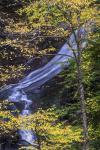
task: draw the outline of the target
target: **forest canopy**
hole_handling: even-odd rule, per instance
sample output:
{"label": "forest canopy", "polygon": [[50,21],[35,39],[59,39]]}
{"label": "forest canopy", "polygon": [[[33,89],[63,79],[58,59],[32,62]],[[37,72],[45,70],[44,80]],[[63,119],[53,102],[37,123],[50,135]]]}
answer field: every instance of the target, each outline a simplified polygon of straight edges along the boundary
{"label": "forest canopy", "polygon": [[[0,88],[0,145],[2,150],[6,149],[5,145],[11,148],[19,149],[26,150],[24,149],[49,150],[99,150],[100,148],[100,90],[99,92],[100,84],[99,85],[100,77],[99,71],[100,67],[100,56],[99,43],[100,39],[99,35],[99,7],[100,3],[99,0],[1,0],[0,3]],[[1,89],[5,86],[19,83],[22,79],[35,70],[45,66],[51,59],[57,55],[57,53],[66,42],[73,54],[73,57],[68,59],[69,65],[58,75],[39,87],[38,87],[37,91],[41,91],[41,97],[37,96],[34,99],[34,90],[28,93],[32,101],[31,109],[32,113],[28,115],[22,116],[21,113],[25,106],[24,102],[20,102],[14,103],[9,101],[9,95],[13,91],[1,93]],[[34,145],[19,142],[21,138],[19,134],[19,130],[31,130],[35,135],[35,141]],[[76,47],[72,46],[69,40],[72,34],[74,37]],[[81,44],[84,42],[85,46]]]}

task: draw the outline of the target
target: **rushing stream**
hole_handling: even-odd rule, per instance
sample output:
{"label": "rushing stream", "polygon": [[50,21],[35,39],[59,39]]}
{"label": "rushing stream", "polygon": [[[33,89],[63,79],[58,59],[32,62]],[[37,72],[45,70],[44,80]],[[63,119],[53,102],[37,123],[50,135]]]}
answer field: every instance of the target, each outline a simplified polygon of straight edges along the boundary
{"label": "rushing stream", "polygon": [[[21,92],[16,90],[16,88],[14,88],[14,89],[11,96],[8,97],[8,100],[15,103],[15,102],[19,102],[19,100],[23,102],[24,103],[24,107],[21,113],[22,116],[26,115],[30,115],[31,113],[30,106],[32,103],[32,101],[28,99],[26,94],[24,93],[26,92]],[[21,137],[22,142],[23,141],[26,141],[31,144],[33,144],[35,137],[35,136],[31,130],[30,131],[28,130],[20,130],[19,133]],[[21,126],[24,128],[24,125]]]}
{"label": "rushing stream", "polygon": [[[18,102],[24,102],[24,108],[21,113],[22,116],[31,114],[30,106],[32,105],[32,100],[28,99],[26,92],[37,89],[39,87],[49,80],[51,79],[58,74],[67,66],[68,66],[69,62],[68,60],[71,58],[75,58],[73,57],[73,53],[67,43],[65,43],[59,51],[54,58],[53,57],[49,63],[44,66],[40,68],[35,71],[32,72],[18,83],[16,84],[5,87],[0,90],[0,92],[1,96],[4,92],[5,91],[11,91],[9,97],[8,95],[8,100],[15,103]],[[34,144],[35,137],[34,133],[30,130],[20,130],[19,133],[21,137],[21,140],[25,141],[31,144]],[[74,48],[72,49],[77,49],[77,45],[75,41],[74,35],[71,35],[69,39],[70,45]],[[86,33],[84,29],[83,28],[80,30],[80,34],[86,36]],[[84,40],[82,43],[82,48],[86,46],[86,42]],[[76,34],[77,36],[77,32],[76,30]]]}

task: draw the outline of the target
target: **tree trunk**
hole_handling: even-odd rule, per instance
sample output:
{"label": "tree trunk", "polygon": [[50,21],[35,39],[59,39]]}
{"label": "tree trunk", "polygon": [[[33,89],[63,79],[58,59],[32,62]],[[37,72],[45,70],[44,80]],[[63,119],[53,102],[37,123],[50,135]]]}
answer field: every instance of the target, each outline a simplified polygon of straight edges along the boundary
{"label": "tree trunk", "polygon": [[84,136],[83,149],[81,150],[89,150],[88,136],[88,132],[87,119],[86,110],[85,99],[84,92],[83,79],[81,65],[81,58],[80,54],[78,58],[77,69],[78,77],[78,81],[79,95],[81,108],[82,118],[83,130]]}
{"label": "tree trunk", "polygon": [[41,150],[41,143],[39,139],[38,140],[38,150]]}
{"label": "tree trunk", "polygon": [[40,135],[38,133],[38,124],[39,124],[38,120],[36,120],[35,125],[35,131],[37,142],[37,149],[40,150],[41,150],[41,142]]}

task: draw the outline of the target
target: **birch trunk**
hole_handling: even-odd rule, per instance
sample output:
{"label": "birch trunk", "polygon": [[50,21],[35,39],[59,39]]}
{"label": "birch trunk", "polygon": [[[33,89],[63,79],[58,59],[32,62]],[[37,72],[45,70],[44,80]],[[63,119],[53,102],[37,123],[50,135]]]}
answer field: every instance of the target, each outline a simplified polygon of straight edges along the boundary
{"label": "birch trunk", "polygon": [[84,135],[83,148],[82,150],[89,150],[88,134],[87,117],[86,112],[86,107],[85,100],[84,91],[83,78],[81,66],[81,56],[79,51],[78,56],[77,67],[78,81],[79,94],[81,109],[82,117],[83,131]]}

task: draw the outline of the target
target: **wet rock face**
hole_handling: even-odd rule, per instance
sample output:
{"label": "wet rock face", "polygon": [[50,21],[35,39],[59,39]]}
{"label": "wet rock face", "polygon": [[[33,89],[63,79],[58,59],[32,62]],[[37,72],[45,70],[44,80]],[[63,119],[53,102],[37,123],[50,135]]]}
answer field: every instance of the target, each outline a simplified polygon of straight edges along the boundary
{"label": "wet rock face", "polygon": [[3,140],[1,141],[0,142],[2,142],[0,145],[0,150],[18,150],[19,148],[19,144],[18,146],[17,140],[12,142],[7,138],[9,137],[5,138],[7,137],[1,139]]}
{"label": "wet rock face", "polygon": [[0,137],[0,150],[18,150],[19,148],[19,147],[18,143],[20,138],[18,134],[14,132],[12,134],[16,136],[14,137],[10,136],[12,135],[6,134],[5,136],[5,134],[1,136]]}

